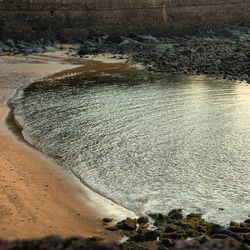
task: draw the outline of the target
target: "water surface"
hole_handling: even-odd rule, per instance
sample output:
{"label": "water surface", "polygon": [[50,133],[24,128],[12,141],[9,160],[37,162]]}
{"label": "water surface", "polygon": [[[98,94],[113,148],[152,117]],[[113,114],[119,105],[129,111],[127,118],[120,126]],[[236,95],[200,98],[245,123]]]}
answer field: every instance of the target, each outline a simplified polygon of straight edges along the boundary
{"label": "water surface", "polygon": [[100,76],[78,77],[50,82],[35,83],[24,90],[20,90],[12,101],[15,117],[22,126],[24,137],[47,156],[51,157],[64,168],[70,168],[76,176],[93,189],[125,207],[138,213],[161,212],[165,213],[174,208],[184,208],[186,212],[202,212],[210,220],[222,223],[246,218],[250,212],[250,86],[196,77],[173,77],[161,75],[154,76],[150,75],[104,75]]}

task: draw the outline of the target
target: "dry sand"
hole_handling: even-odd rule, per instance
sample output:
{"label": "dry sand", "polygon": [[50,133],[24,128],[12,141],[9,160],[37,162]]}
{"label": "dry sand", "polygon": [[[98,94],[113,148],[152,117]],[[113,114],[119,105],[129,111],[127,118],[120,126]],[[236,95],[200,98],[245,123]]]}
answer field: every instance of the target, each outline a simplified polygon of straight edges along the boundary
{"label": "dry sand", "polygon": [[[39,56],[4,56],[0,57],[0,163],[0,238],[8,239],[27,238],[36,238],[51,234],[55,234],[65,237],[75,235],[85,236],[87,237],[97,235],[107,239],[116,239],[116,236],[105,231],[100,218],[105,215],[119,219],[126,216],[134,216],[134,214],[101,197],[82,185],[73,177],[69,173],[65,173],[36,151],[17,139],[15,135],[7,129],[5,121],[8,111],[6,104],[7,99],[11,96],[16,88],[22,84],[28,83],[55,74],[54,77],[58,77],[75,74],[95,72],[98,67],[103,71],[125,70],[129,67],[124,64],[103,64],[99,62],[85,62],[80,68],[77,64],[82,63],[75,60],[65,59],[62,53],[56,53]],[[65,73],[57,73],[62,71],[63,69]]]}

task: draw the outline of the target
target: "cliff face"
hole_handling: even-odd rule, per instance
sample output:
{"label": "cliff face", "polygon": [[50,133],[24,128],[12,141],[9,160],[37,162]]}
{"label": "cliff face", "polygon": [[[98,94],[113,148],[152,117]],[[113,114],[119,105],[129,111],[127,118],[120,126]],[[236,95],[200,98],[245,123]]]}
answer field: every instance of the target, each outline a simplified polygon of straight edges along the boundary
{"label": "cliff face", "polygon": [[168,0],[164,1],[160,0],[62,0],[0,0],[0,38],[7,36],[19,39],[50,38],[64,38],[66,37],[79,38],[90,35],[107,33],[119,35],[133,33],[144,33],[161,34],[189,32],[198,28],[205,28],[217,26],[221,26],[225,24],[250,24],[250,0]]}

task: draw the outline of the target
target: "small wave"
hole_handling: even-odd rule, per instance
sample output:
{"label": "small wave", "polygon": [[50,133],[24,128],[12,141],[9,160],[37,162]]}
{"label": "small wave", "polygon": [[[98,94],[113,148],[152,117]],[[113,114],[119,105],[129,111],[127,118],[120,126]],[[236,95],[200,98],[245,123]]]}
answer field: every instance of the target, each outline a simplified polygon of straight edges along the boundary
{"label": "small wave", "polygon": [[10,102],[15,118],[22,127],[24,136],[29,142],[46,155],[53,158],[62,168],[71,169],[74,174],[94,190],[123,206],[138,213],[160,212],[167,213],[171,208],[182,207],[187,212],[202,212],[208,219],[223,223],[232,219],[239,220],[247,216],[250,210],[250,186],[248,182],[250,175],[250,89],[242,84],[229,84],[220,80],[185,77],[134,75],[103,75],[86,77],[81,76],[53,81],[35,83],[18,90]]}

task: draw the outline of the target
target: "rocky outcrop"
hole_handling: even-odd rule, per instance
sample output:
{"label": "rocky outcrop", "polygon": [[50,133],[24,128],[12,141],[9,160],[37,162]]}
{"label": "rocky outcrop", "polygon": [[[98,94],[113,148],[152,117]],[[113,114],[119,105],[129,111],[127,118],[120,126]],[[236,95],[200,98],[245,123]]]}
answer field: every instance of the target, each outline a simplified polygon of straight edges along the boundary
{"label": "rocky outcrop", "polygon": [[181,209],[174,209],[167,214],[169,215],[157,214],[150,214],[151,222],[153,218],[153,225],[148,224],[148,220],[144,219],[144,223],[140,223],[142,218],[136,219],[137,228],[132,230],[131,228],[127,229],[120,225],[126,225],[126,221],[132,221],[133,220],[128,218],[126,220],[118,223],[114,228],[126,235],[129,239],[122,246],[122,250],[143,249],[183,249],[181,250],[188,249],[198,250],[213,249],[213,250],[220,249],[228,250],[239,249],[250,249],[250,229],[249,218],[243,223],[236,224],[232,222],[229,224],[235,226],[224,227],[214,223],[210,223],[203,219],[201,214],[190,214],[185,217],[182,214]]}

